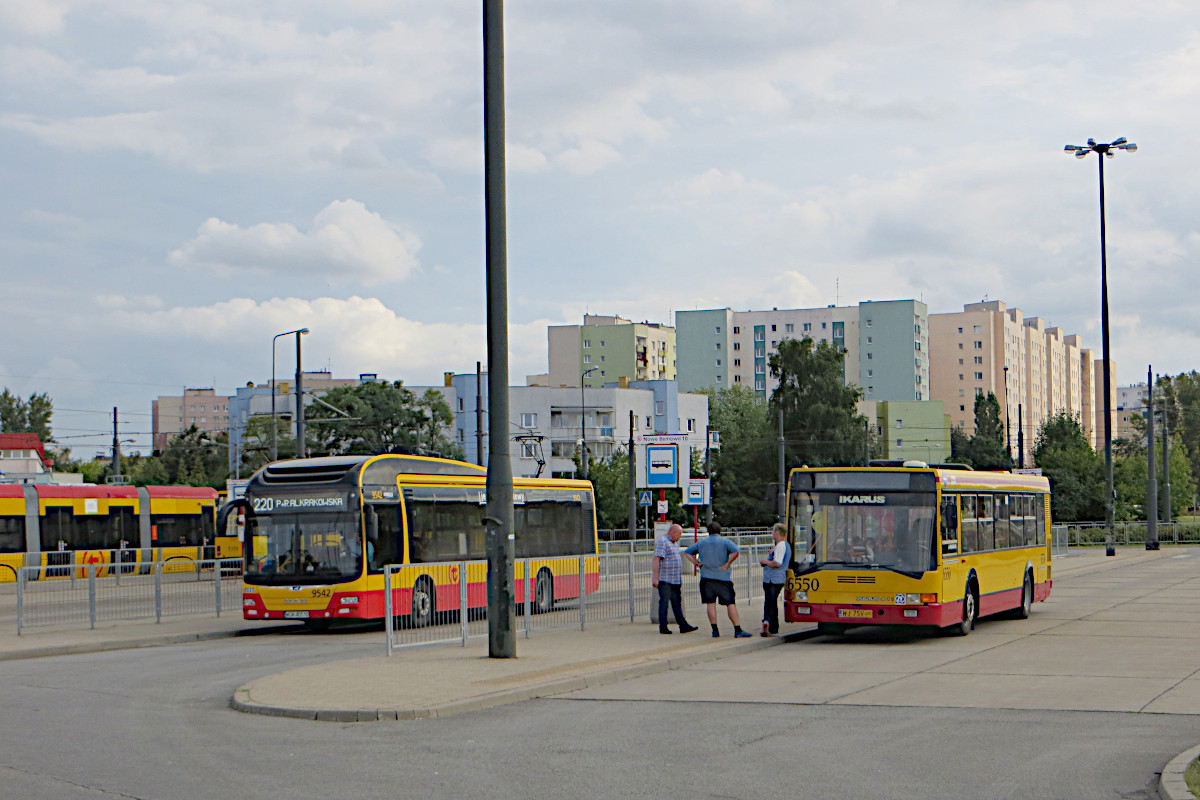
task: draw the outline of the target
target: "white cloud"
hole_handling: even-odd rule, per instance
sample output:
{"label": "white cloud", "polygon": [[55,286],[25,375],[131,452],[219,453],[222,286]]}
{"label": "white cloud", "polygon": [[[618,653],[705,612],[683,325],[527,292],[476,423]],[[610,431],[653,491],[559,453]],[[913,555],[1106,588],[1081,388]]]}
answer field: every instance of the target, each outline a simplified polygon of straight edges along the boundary
{"label": "white cloud", "polygon": [[8,27],[22,33],[38,35],[54,34],[62,31],[64,11],[62,4],[51,0],[21,0],[21,2],[10,2],[0,3],[0,28]]}
{"label": "white cloud", "polygon": [[357,280],[370,284],[405,279],[418,265],[416,254],[422,244],[415,234],[399,230],[356,200],[334,201],[317,214],[309,231],[303,233],[289,223],[261,223],[246,228],[214,218],[207,220],[200,228],[196,238],[169,254],[171,266],[196,269],[214,269],[224,272],[254,270],[283,275],[294,274],[323,275],[334,281]]}

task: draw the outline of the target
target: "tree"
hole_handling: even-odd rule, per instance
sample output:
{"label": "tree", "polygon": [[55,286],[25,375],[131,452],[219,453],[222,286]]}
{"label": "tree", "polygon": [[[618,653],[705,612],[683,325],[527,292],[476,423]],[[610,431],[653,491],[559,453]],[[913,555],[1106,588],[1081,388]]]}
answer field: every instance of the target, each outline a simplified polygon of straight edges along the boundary
{"label": "tree", "polygon": [[771,373],[780,382],[771,397],[769,406],[773,420],[781,409],[784,415],[785,457],[787,464],[830,465],[862,464],[869,460],[872,443],[867,419],[856,412],[856,403],[862,397],[859,389],[844,384],[844,351],[826,342],[815,345],[810,336],[800,340],[786,339],[780,342],[777,352],[769,358]]}
{"label": "tree", "polygon": [[227,437],[223,434],[214,439],[193,424],[189,429],[171,438],[159,458],[168,478],[168,482],[173,484],[222,488],[229,473],[227,462]]}
{"label": "tree", "polygon": [[463,458],[462,450],[448,436],[453,424],[453,413],[440,393],[429,389],[419,398],[400,381],[394,383],[374,382],[332,389],[319,401],[305,407],[306,415],[312,423],[307,432],[309,451],[315,454],[357,454],[366,455],[393,452],[433,451],[452,458]]}
{"label": "tree", "polygon": [[712,452],[712,494],[714,518],[726,526],[744,526],[768,524],[774,521],[774,511],[765,507],[764,498],[768,489],[777,479],[776,434],[770,421],[767,404],[751,389],[739,385],[720,390],[709,390],[709,419],[711,428],[721,433],[721,448]]}
{"label": "tree", "polygon": [[951,427],[951,455],[949,461],[953,463],[958,463],[972,465],[970,458],[970,437],[967,436],[961,425],[956,425]]}
{"label": "tree", "polygon": [[597,508],[598,526],[603,529],[623,529],[628,527],[628,513],[630,498],[629,478],[628,474],[629,460],[627,453],[622,449],[617,449],[610,457],[591,462],[589,466],[589,480],[593,483]]}
{"label": "tree", "polygon": [[969,463],[977,469],[988,470],[1007,470],[1012,468],[1012,461],[1006,446],[1003,421],[1000,415],[1000,405],[994,393],[983,395],[977,395],[974,404],[975,430],[967,448]]}
{"label": "tree", "polygon": [[[1200,477],[1200,372],[1193,371],[1176,376],[1160,379],[1158,385],[1163,394],[1162,402],[1166,412],[1169,433],[1178,436],[1182,449],[1186,454],[1190,463],[1190,475]],[[1172,505],[1175,505],[1174,469],[1172,469]],[[1190,493],[1185,498],[1190,505],[1193,497]]]}
{"label": "tree", "polygon": [[248,419],[242,435],[241,461],[243,475],[249,475],[271,461],[273,452],[277,452],[280,458],[290,458],[296,455],[296,440],[289,433],[290,421],[278,417],[274,418],[274,439],[272,435],[272,417],[267,415],[256,415]]}
{"label": "tree", "polygon": [[47,394],[32,393],[26,401],[5,388],[0,395],[0,432],[9,433],[36,433],[43,442],[52,442],[51,421],[53,413],[53,403]]}
{"label": "tree", "polygon": [[1103,489],[1104,483],[1103,460],[1092,448],[1077,418],[1064,412],[1051,417],[1044,422],[1037,435],[1033,456],[1035,465],[1041,468],[1051,483],[1052,495],[1052,518],[1059,522],[1103,519]]}

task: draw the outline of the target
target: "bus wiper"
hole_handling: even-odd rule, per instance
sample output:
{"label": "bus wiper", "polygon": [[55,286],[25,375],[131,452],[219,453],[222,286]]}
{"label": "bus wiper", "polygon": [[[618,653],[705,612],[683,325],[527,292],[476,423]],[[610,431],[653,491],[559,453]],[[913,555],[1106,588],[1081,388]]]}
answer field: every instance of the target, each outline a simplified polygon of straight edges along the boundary
{"label": "bus wiper", "polygon": [[897,573],[913,579],[920,579],[924,573],[919,571],[908,570],[902,569],[897,566],[888,564],[872,564],[871,566],[874,568],[896,572]]}

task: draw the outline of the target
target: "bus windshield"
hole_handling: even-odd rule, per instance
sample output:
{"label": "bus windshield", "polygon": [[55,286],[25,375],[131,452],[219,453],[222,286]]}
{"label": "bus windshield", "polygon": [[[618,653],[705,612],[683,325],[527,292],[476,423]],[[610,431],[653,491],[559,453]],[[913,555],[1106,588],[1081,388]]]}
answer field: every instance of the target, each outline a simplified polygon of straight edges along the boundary
{"label": "bus windshield", "polygon": [[362,573],[362,550],[357,515],[349,512],[327,513],[275,514],[269,516],[250,515],[247,520],[245,556],[245,579],[247,583],[272,584],[330,583],[358,578]]}
{"label": "bus windshield", "polygon": [[792,534],[797,559],[804,563],[806,553],[811,567],[830,566],[870,569],[888,569],[908,574],[919,574],[936,568],[934,543],[935,499],[932,493],[874,491],[869,493],[851,494],[844,491],[798,491],[792,493],[789,518],[794,522]]}

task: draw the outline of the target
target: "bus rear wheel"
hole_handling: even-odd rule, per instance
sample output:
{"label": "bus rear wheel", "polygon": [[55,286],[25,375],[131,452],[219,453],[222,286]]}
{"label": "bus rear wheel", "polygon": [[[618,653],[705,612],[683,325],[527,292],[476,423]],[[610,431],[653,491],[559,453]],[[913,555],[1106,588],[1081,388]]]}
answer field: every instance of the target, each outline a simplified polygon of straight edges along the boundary
{"label": "bus rear wheel", "polygon": [[951,627],[951,631],[954,635],[963,636],[969,635],[975,627],[978,613],[978,599],[974,581],[970,581],[967,585],[964,596],[963,605],[963,617],[961,622]]}
{"label": "bus rear wheel", "polygon": [[433,620],[436,609],[436,602],[433,583],[427,576],[421,576],[414,585],[411,602],[410,623],[412,627],[417,628],[429,626]]}
{"label": "bus rear wheel", "polygon": [[1034,591],[1033,578],[1031,573],[1027,571],[1024,578],[1022,590],[1022,600],[1021,605],[1014,611],[1016,618],[1021,619],[1025,619],[1030,618],[1033,601]]}
{"label": "bus rear wheel", "polygon": [[535,580],[533,612],[538,614],[547,613],[553,609],[554,597],[553,576],[549,569],[543,567],[538,573]]}

